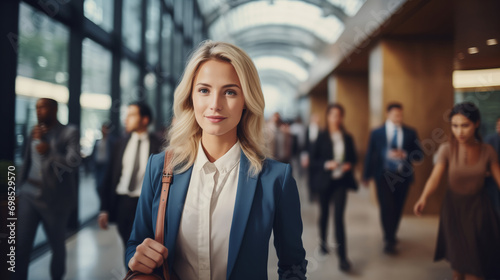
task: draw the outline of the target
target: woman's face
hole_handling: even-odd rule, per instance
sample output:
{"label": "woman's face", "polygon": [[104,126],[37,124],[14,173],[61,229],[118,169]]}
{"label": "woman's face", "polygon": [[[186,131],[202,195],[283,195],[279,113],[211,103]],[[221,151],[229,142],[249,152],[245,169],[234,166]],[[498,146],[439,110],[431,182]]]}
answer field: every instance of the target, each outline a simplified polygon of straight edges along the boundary
{"label": "woman's face", "polygon": [[330,109],[327,119],[329,125],[333,125],[340,126],[341,123],[342,125],[343,117],[341,111],[337,108],[332,108],[334,109]]}
{"label": "woman's face", "polygon": [[210,60],[201,64],[193,82],[192,97],[196,121],[202,129],[204,134],[231,138],[236,137],[237,131],[237,126],[241,118],[245,103],[243,94],[238,76],[234,68],[230,63],[216,60]]}
{"label": "woman's face", "polygon": [[474,123],[462,114],[456,114],[451,118],[451,122],[452,132],[455,137],[459,143],[465,143],[474,139],[474,134],[475,130],[479,125],[479,123]]}

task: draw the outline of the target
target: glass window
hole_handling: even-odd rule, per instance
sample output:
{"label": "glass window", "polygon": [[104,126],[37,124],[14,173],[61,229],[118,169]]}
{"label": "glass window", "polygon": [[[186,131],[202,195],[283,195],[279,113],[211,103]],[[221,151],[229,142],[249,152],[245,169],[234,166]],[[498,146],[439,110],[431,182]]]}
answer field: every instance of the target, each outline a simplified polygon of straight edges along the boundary
{"label": "glass window", "polygon": [[182,25],[183,21],[183,2],[185,1],[174,1],[174,20],[176,24]]}
{"label": "glass window", "polygon": [[162,70],[165,75],[172,72],[172,43],[173,25],[172,18],[170,14],[164,14],[162,20],[163,27],[162,28],[162,52],[163,50],[162,57]]}
{"label": "glass window", "polygon": [[86,18],[87,18],[105,30],[109,32],[113,30],[113,9],[114,9],[113,5],[114,1],[106,0],[85,0],[84,5],[84,14]]}
{"label": "glass window", "polygon": [[194,5],[193,0],[186,0],[182,2],[184,2],[183,29],[184,34],[187,38],[191,38],[193,33],[193,25]]}
{"label": "glass window", "polygon": [[126,46],[130,48],[132,51],[136,52],[140,51],[141,45],[141,0],[124,0],[123,3],[123,40]]}
{"label": "glass window", "polygon": [[162,87],[162,101],[163,121],[163,125],[166,126],[170,125],[173,115],[173,107],[172,109],[173,103],[172,105],[173,99],[174,89],[169,83],[165,83]]}
{"label": "glass window", "polygon": [[[44,97],[55,99],[59,103],[58,118],[61,123],[68,124],[68,110],[66,105],[69,98],[69,92],[67,87],[68,79],[68,52],[69,32],[66,27],[28,5],[20,3],[18,69],[16,80],[16,106],[15,125],[17,144],[15,152],[15,162],[18,166],[22,165],[22,157],[26,140],[31,131],[33,126],[37,123],[35,107],[36,102],[39,98]],[[35,247],[47,241],[40,223],[34,242]]]}
{"label": "glass window", "polygon": [[203,33],[202,35],[203,29],[203,23],[201,18],[196,17],[193,22],[194,28],[193,42],[196,46],[197,45],[203,40]]}
{"label": "glass window", "polygon": [[155,123],[160,120],[159,119],[159,113],[156,106],[157,102],[157,92],[158,80],[154,72],[150,72],[145,75],[144,80],[145,89],[146,95],[146,102],[150,107],[152,111],[153,117],[153,121],[150,126],[152,128],[154,127],[154,123]]}
{"label": "glass window", "polygon": [[174,32],[173,51],[174,52],[173,59],[173,75],[176,79],[180,77],[183,71],[184,61],[184,54],[185,50],[184,43],[184,39],[181,32],[176,31]]}
{"label": "glass window", "polygon": [[148,63],[152,64],[154,65],[158,63],[158,58],[159,50],[158,50],[160,21],[161,11],[160,2],[157,0],[150,0],[148,3],[148,12],[146,36],[146,45],[147,49],[146,54]]}
{"label": "glass window", "polygon": [[83,42],[82,53],[82,90],[80,98],[81,112],[81,126],[80,124],[81,137],[80,141],[84,162],[79,178],[80,182],[79,186],[79,218],[80,222],[84,222],[96,215],[99,210],[99,200],[96,188],[101,174],[95,164],[93,150],[96,140],[102,138],[101,127],[103,123],[109,120],[109,111],[111,107],[110,85],[111,75],[112,56],[109,51],[90,39],[86,38]]}
{"label": "glass window", "polygon": [[123,59],[121,63],[120,88],[121,88],[120,105],[120,124],[123,132],[123,125],[126,115],[127,108],[129,103],[139,100],[141,91],[144,90],[139,87],[139,70],[136,64],[127,59]]}

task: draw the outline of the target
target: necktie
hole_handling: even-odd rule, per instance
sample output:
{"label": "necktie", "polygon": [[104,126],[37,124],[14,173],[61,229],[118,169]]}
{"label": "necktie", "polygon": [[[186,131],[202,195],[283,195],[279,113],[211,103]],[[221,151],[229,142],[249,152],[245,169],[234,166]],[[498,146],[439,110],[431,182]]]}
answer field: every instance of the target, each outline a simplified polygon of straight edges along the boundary
{"label": "necktie", "polygon": [[139,139],[137,144],[137,148],[135,156],[134,165],[132,171],[132,173],[128,189],[131,193],[132,192],[136,189],[137,185],[137,174],[139,170],[140,153],[141,139]]}
{"label": "necktie", "polygon": [[391,149],[397,149],[398,147],[397,141],[398,135],[397,136],[398,132],[397,126],[394,130],[393,137],[391,143]]}

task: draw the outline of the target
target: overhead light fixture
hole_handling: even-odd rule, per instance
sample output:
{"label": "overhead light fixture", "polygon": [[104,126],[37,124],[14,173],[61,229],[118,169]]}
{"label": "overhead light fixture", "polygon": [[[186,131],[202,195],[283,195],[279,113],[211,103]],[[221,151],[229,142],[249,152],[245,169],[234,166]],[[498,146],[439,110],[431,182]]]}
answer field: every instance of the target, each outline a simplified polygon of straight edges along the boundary
{"label": "overhead light fixture", "polygon": [[486,40],[486,44],[489,46],[497,45],[498,43],[497,39],[493,39],[495,38]]}
{"label": "overhead light fixture", "polygon": [[453,71],[452,79],[454,88],[480,88],[484,89],[491,90],[491,87],[496,87],[500,86],[500,68],[490,68],[492,69],[468,70],[457,70]]}
{"label": "overhead light fixture", "polygon": [[468,53],[471,54],[477,54],[479,51],[477,47],[471,47],[469,48],[468,49]]}

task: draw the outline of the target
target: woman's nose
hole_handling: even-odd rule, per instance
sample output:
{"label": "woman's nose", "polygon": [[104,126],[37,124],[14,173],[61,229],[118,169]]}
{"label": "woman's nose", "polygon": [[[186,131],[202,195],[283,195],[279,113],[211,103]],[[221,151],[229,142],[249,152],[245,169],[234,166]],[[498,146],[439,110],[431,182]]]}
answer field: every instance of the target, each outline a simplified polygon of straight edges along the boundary
{"label": "woman's nose", "polygon": [[221,99],[218,92],[214,92],[214,93],[211,99],[210,108],[211,109],[215,111],[220,111],[221,109]]}

